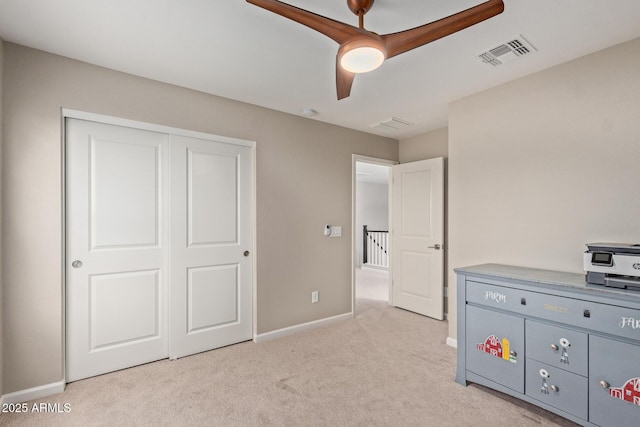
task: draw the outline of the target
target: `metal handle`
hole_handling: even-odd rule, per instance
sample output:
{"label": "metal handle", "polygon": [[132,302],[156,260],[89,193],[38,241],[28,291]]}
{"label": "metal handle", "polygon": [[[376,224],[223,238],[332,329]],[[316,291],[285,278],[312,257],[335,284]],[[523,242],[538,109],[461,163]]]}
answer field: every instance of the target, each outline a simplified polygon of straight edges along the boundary
{"label": "metal handle", "polygon": [[609,383],[603,380],[602,379],[599,383],[602,388],[607,389],[610,387]]}
{"label": "metal handle", "polygon": [[428,248],[439,250],[441,249],[441,245],[440,244],[436,244],[433,246],[428,246]]}
{"label": "metal handle", "polygon": [[517,352],[515,351],[510,351],[509,354],[514,357],[518,356],[517,355]]}
{"label": "metal handle", "polygon": [[550,385],[550,389],[554,392],[558,392],[559,391],[559,387],[558,387],[555,385]]}
{"label": "metal handle", "polygon": [[243,254],[245,257],[248,257],[250,253],[248,250],[245,250]]}
{"label": "metal handle", "polygon": [[83,266],[83,265],[82,261],[78,260],[74,260],[71,265],[72,265],[73,268],[79,268]]}
{"label": "metal handle", "polygon": [[558,351],[559,349],[558,345],[554,344],[551,344],[550,347],[553,351]]}

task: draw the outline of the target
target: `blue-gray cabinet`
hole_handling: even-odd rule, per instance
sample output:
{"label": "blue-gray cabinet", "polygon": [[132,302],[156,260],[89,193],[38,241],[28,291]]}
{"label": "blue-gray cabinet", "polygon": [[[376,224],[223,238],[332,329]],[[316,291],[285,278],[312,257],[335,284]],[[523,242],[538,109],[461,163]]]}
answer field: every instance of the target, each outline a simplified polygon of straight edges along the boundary
{"label": "blue-gray cabinet", "polygon": [[[590,337],[589,395],[590,421],[597,425],[635,426],[640,425],[640,384],[640,348],[637,343],[630,343],[594,335]],[[615,420],[615,424],[611,421]]]}
{"label": "blue-gray cabinet", "polygon": [[[473,357],[467,359],[467,369],[479,375],[487,377],[515,391],[524,393],[524,319],[506,314],[470,306],[467,311],[466,324],[466,347],[474,350]],[[507,339],[511,341],[506,345]]]}
{"label": "blue-gray cabinet", "polygon": [[586,426],[619,427],[640,425],[640,293],[587,284],[584,275],[493,264],[457,268],[458,352],[456,381],[464,385],[474,382],[519,398]]}

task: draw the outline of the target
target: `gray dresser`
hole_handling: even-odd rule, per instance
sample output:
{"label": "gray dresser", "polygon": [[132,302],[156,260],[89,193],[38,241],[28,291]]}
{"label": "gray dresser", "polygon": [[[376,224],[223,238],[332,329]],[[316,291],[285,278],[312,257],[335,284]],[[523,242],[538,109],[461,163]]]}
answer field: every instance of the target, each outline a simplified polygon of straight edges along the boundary
{"label": "gray dresser", "polygon": [[628,291],[587,284],[584,275],[493,264],[454,269],[457,275],[458,348],[456,381],[466,386],[471,381],[522,399],[585,426],[620,427],[640,426],[640,292]]}

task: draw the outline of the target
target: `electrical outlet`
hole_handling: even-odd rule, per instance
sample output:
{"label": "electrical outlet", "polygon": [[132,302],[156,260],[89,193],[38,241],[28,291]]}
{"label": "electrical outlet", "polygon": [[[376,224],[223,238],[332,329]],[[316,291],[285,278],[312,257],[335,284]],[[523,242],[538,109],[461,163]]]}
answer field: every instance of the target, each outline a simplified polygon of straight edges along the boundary
{"label": "electrical outlet", "polygon": [[313,291],[311,297],[311,302],[314,303],[318,303],[319,296],[319,292],[317,291]]}

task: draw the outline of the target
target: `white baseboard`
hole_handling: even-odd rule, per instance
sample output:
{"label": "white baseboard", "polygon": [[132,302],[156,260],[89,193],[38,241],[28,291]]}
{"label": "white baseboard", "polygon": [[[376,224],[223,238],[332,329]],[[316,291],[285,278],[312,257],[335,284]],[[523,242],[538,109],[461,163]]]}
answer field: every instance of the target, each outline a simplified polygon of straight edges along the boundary
{"label": "white baseboard", "polygon": [[65,386],[65,382],[59,382],[48,384],[14,392],[2,395],[1,399],[2,403],[20,403],[64,392]]}
{"label": "white baseboard", "polygon": [[311,329],[337,322],[347,320],[353,318],[353,312],[343,314],[306,323],[284,328],[262,334],[259,334],[254,337],[254,342],[258,343],[272,340]]}
{"label": "white baseboard", "polygon": [[447,345],[453,347],[453,348],[457,348],[457,339],[454,339],[450,337],[447,337],[446,342]]}

